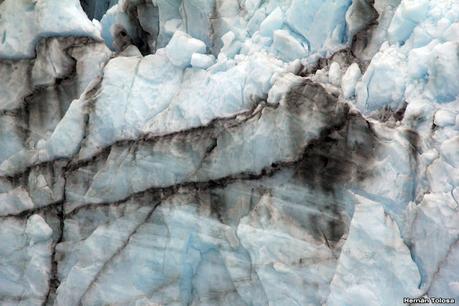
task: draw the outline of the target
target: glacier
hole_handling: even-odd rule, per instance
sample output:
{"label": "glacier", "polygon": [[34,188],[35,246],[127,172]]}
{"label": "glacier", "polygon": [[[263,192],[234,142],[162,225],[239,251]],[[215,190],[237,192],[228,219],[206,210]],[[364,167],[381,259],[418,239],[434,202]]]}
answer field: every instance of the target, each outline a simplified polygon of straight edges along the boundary
{"label": "glacier", "polygon": [[405,305],[403,298],[438,297],[459,300],[459,2],[453,0],[65,0],[0,0],[0,305],[42,306],[156,306],[161,305],[384,306]]}

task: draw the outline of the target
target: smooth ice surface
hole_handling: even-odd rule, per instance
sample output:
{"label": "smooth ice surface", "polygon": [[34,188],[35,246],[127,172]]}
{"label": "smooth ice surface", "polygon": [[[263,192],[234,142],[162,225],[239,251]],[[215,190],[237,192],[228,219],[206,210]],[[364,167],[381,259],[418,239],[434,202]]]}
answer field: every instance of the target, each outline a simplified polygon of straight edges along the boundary
{"label": "smooth ice surface", "polygon": [[331,293],[326,304],[333,306],[338,305],[398,305],[404,297],[414,297],[420,294],[418,287],[420,276],[416,265],[411,259],[409,250],[400,237],[400,232],[396,223],[390,216],[384,214],[384,210],[381,204],[364,199],[357,198],[357,203],[347,239],[343,247],[334,278],[330,286]]}

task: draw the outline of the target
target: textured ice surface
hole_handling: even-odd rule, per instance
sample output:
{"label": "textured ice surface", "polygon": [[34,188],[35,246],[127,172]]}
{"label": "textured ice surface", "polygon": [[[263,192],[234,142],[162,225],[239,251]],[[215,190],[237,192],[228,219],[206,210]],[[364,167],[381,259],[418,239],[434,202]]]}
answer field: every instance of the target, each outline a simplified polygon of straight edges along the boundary
{"label": "textured ice surface", "polygon": [[[404,296],[417,296],[421,293],[418,287],[420,276],[416,264],[412,261],[409,250],[400,237],[400,232],[396,223],[390,216],[385,215],[382,204],[357,197],[357,203],[350,227],[348,239],[344,244],[335,274],[330,286],[331,292],[326,305],[398,305]],[[349,275],[353,275],[352,279]]]}
{"label": "textured ice surface", "polygon": [[23,220],[19,220],[13,217],[2,220],[0,236],[1,250],[1,270],[0,293],[2,297],[2,302],[6,305],[40,305],[48,293],[48,281],[51,275],[52,235],[53,231],[42,217],[38,215],[33,215]]}
{"label": "textured ice surface", "polygon": [[39,39],[44,37],[67,36],[85,36],[99,39],[100,35],[95,26],[86,18],[84,13],[81,8],[80,3],[76,0],[62,0],[58,1],[52,0],[6,0],[1,2],[0,35],[0,59],[9,59],[30,58],[34,57],[34,49]]}
{"label": "textured ice surface", "polygon": [[264,0],[168,0],[75,1],[71,0],[0,0],[0,304],[28,306],[165,305],[386,306],[403,305],[403,297],[435,296],[459,298],[459,3],[454,0]]}

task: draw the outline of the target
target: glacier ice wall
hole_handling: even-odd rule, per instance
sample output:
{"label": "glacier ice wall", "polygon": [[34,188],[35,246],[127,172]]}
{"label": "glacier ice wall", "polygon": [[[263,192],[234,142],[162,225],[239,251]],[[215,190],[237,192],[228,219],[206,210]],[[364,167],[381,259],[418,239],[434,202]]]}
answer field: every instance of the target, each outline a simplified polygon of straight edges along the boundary
{"label": "glacier ice wall", "polygon": [[459,2],[452,0],[155,0],[84,1],[68,0],[0,0],[0,305],[238,305],[273,305],[386,306],[403,305],[403,297],[459,297]]}

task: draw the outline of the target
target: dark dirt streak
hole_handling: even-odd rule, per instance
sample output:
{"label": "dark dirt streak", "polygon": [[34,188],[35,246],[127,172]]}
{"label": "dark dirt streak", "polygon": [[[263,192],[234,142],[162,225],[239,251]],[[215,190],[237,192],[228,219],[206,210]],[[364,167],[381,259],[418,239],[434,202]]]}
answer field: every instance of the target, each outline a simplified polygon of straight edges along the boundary
{"label": "dark dirt streak", "polygon": [[163,187],[154,187],[128,195],[128,197],[112,202],[90,203],[76,208],[71,211],[66,213],[66,216],[76,214],[78,211],[87,207],[95,207],[109,205],[119,205],[127,202],[135,198],[144,196],[148,194],[159,194],[170,195],[177,194],[184,189],[203,191],[216,188],[222,188],[227,186],[232,183],[240,181],[253,181],[272,176],[279,171],[288,167],[294,167],[297,161],[289,161],[291,162],[280,163],[275,166],[271,166],[264,169],[259,174],[249,173],[241,173],[219,179],[200,182],[189,182]]}
{"label": "dark dirt streak", "polygon": [[374,7],[374,0],[360,0],[354,1],[359,6],[358,10],[360,10],[359,14],[363,16],[369,16],[365,27],[357,32],[351,39],[350,45],[347,47],[337,51],[330,56],[325,58],[321,58],[312,66],[302,68],[298,75],[305,77],[314,74],[318,71],[329,66],[331,62],[339,57],[343,58],[347,65],[351,65],[353,63],[357,63],[362,73],[364,73],[369,64],[369,62],[361,60],[357,55],[360,52],[368,45],[371,30],[378,25],[379,14]]}
{"label": "dark dirt streak", "polygon": [[419,203],[421,201],[417,197],[418,188],[418,184],[417,179],[418,175],[419,155],[421,154],[420,149],[420,136],[415,130],[407,129],[405,132],[405,136],[409,144],[409,160],[413,178],[413,184],[411,192],[411,198],[415,203]]}
{"label": "dark dirt streak", "polygon": [[[196,190],[205,190],[224,187],[233,182],[255,180],[271,176],[285,168],[294,169],[302,180],[313,188],[319,188],[325,192],[332,193],[336,187],[346,183],[356,172],[358,181],[364,179],[369,173],[364,169],[356,169],[356,165],[363,165],[370,163],[373,150],[376,144],[373,138],[371,126],[360,114],[349,114],[349,108],[342,104],[338,114],[329,118],[329,125],[321,131],[319,138],[308,143],[296,160],[278,162],[268,166],[258,173],[244,172],[214,180],[210,180],[202,182],[187,182],[170,186],[154,187],[132,194],[125,198],[115,202],[99,203],[91,203],[74,209],[65,215],[73,214],[85,207],[91,207],[105,205],[113,205],[124,203],[133,198],[147,194],[174,194],[184,187]],[[347,136],[350,130],[362,131],[369,140],[371,151],[367,150],[357,143],[346,144],[349,140]],[[328,100],[327,105],[322,111],[327,112],[329,107],[336,106],[336,98],[330,95],[319,85],[307,81],[308,86],[306,91],[310,92],[314,87],[318,96],[311,96],[315,98],[324,95]],[[289,95],[288,108],[295,113],[302,103],[297,100],[305,98],[303,93],[296,94],[294,90]],[[332,228],[336,228],[332,220],[329,240],[334,240],[339,234]],[[66,166],[65,173],[80,168],[82,164]],[[329,208],[333,214],[337,214],[337,207],[331,203]],[[354,156],[351,149],[356,149],[360,153]],[[215,147],[211,146],[207,150],[212,151]],[[170,135],[162,137],[174,137]],[[357,162],[353,159],[357,158]]]}
{"label": "dark dirt streak", "polygon": [[34,47],[35,52],[34,52],[33,56],[29,57],[11,58],[0,58],[0,64],[7,62],[31,61],[34,61],[39,53],[39,46],[45,41],[53,39],[73,39],[78,41],[80,40],[84,40],[87,42],[84,44],[93,43],[103,43],[103,40],[98,41],[100,40],[90,37],[86,36],[79,36],[61,35],[58,33],[52,33],[54,34],[38,36],[35,42],[35,49]]}
{"label": "dark dirt streak", "polygon": [[[215,129],[222,124],[226,124],[232,127],[238,126],[243,124],[261,112],[263,108],[276,108],[277,106],[269,105],[265,103],[254,104],[254,105],[251,109],[233,115],[229,117],[219,117],[215,118],[206,125],[195,127],[166,134],[150,134],[148,133],[140,136],[134,139],[125,139],[116,141],[112,144],[101,149],[89,159],[78,159],[78,155],[72,158],[67,168],[68,171],[73,171],[77,169],[91,164],[98,160],[99,156],[105,156],[110,152],[113,147],[125,147],[133,145],[148,144],[153,144],[160,140],[166,140],[171,139],[177,136],[186,136],[201,131],[209,131]],[[236,120],[240,116],[247,116],[242,120]],[[256,110],[259,105],[263,105],[261,109],[256,111]],[[89,134],[88,130],[87,134]]]}
{"label": "dark dirt streak", "polygon": [[[66,214],[64,210],[66,181],[62,200],[42,207],[3,217],[11,217],[26,218],[37,212],[53,209],[57,209],[60,222],[60,230],[59,237],[53,247],[51,272],[49,290],[43,305],[46,305],[55,294],[60,282],[57,274],[56,245],[63,241],[64,219],[75,214],[80,210],[105,205],[114,205],[121,204],[138,197],[149,195],[161,198],[158,202],[152,203],[153,207],[142,222],[130,234],[125,242],[103,265],[80,299],[80,306],[83,299],[109,265],[127,246],[140,227],[146,223],[158,207],[166,198],[187,188],[198,191],[221,188],[238,181],[252,181],[272,176],[283,169],[289,168],[296,170],[296,176],[309,186],[334,195],[336,189],[353,179],[360,181],[369,176],[371,172],[369,168],[377,143],[372,130],[371,124],[359,114],[349,114],[349,108],[343,108],[342,113],[330,118],[329,126],[322,130],[318,138],[308,143],[296,160],[284,161],[267,166],[259,173],[244,172],[214,180],[210,180],[202,182],[188,182],[165,187],[155,187],[132,194],[125,198],[115,202],[88,204],[77,208]],[[137,139],[118,141],[102,150],[90,159],[84,160],[62,159],[69,162],[64,168],[64,177],[70,172],[90,164],[99,159],[106,157],[113,146],[122,146],[137,145],[143,143],[153,143],[161,139],[170,139],[178,135],[186,135],[202,130],[212,130],[222,123],[232,123],[236,126],[242,124],[260,113],[253,111],[258,107],[256,103],[254,108],[228,118],[216,118],[207,125],[165,135],[145,135]],[[327,59],[320,59],[314,67],[304,68],[300,75],[305,76],[312,74],[330,64],[336,56],[343,56],[351,62],[357,62],[363,70],[365,66],[355,55],[356,44],[375,24],[376,16],[373,22],[365,29],[356,34],[350,47],[337,52]],[[329,247],[343,235],[343,229],[337,216],[337,223],[331,221],[325,229],[316,224],[317,233],[321,235]],[[147,39],[138,19],[136,8],[129,10],[129,16],[134,20],[141,31],[140,35],[139,48],[143,54],[150,54]],[[61,159],[29,166],[25,171],[9,178],[19,184],[27,179],[28,174],[32,168],[46,164],[53,164]],[[356,130],[364,134],[364,139],[368,140],[370,151],[360,143],[349,142],[349,135]],[[407,137],[412,145],[412,154],[416,157],[418,137],[407,131]],[[28,101],[42,88],[35,88],[32,93],[24,98],[24,112],[27,117]],[[339,216],[339,208],[337,203],[330,203],[328,207],[333,215]],[[85,122],[85,140],[89,133],[89,110]],[[247,115],[246,120],[234,122],[239,115]],[[209,155],[217,144],[213,143],[207,150]],[[221,220],[221,212],[214,207],[214,212]],[[75,77],[75,70],[71,73],[63,79]],[[14,111],[0,113],[7,116],[14,113]],[[290,104],[295,108],[297,100]],[[95,93],[91,90],[88,94]],[[268,105],[262,107],[274,107]]]}
{"label": "dark dirt streak", "polygon": [[338,102],[338,98],[328,92],[321,86],[307,79],[301,86],[292,88],[286,97],[287,106],[290,112],[302,112],[306,106],[310,111],[323,116],[327,126],[320,131],[319,137],[309,142],[295,168],[296,178],[311,188],[326,196],[325,201],[318,209],[322,212],[326,212],[333,217],[325,218],[320,214],[312,214],[309,218],[309,223],[312,228],[312,235],[319,240],[323,238],[331,245],[340,240],[347,229],[346,222],[343,218],[342,213],[343,209],[338,198],[338,191],[352,182],[359,182],[370,176],[372,171],[371,166],[379,143],[371,125],[362,115],[351,110],[347,104]]}
{"label": "dark dirt streak", "polygon": [[[29,83],[30,93],[24,96],[21,104],[18,108],[11,110],[6,110],[0,111],[0,116],[12,116],[17,118],[16,123],[16,127],[22,136],[25,147],[29,146],[29,141],[34,130],[30,126],[31,104],[36,98],[38,96],[47,90],[53,88],[59,93],[59,88],[63,82],[74,82],[77,78],[76,68],[77,62],[70,54],[70,50],[81,45],[87,45],[96,43],[96,41],[92,39],[81,37],[66,37],[58,38],[54,37],[52,38],[43,38],[37,43],[36,52],[38,54],[45,52],[51,39],[57,39],[61,41],[61,44],[65,44],[64,40],[70,40],[67,46],[63,47],[62,51],[72,63],[70,71],[62,77],[54,80],[54,84],[50,85],[33,87],[32,80],[32,70],[37,59],[27,60],[19,60],[28,62],[28,67],[27,78],[25,81]],[[21,172],[9,177],[21,176],[31,170],[29,169],[37,165],[31,165]],[[10,60],[6,61],[0,60],[0,65],[4,63],[10,64],[15,62]],[[63,117],[63,110],[60,108],[61,117]],[[51,162],[43,162],[38,165],[45,164],[47,164]],[[72,100],[78,97],[71,97]],[[59,105],[62,108],[61,102]]]}
{"label": "dark dirt streak", "polygon": [[65,215],[74,214],[81,209],[89,206],[94,207],[108,205],[119,205],[137,197],[141,197],[147,194],[159,194],[157,193],[168,195],[179,193],[179,190],[186,189],[197,190],[199,191],[225,187],[233,183],[240,181],[253,181],[268,177],[271,177],[278,172],[286,168],[297,169],[307,156],[308,145],[296,160],[278,162],[268,166],[261,170],[260,173],[243,172],[218,179],[199,182],[186,182],[169,186],[161,187],[154,187],[138,192],[131,194],[127,197],[114,202],[90,203],[86,205],[78,207]]}
{"label": "dark dirt streak", "polygon": [[[320,133],[319,137],[305,145],[301,153],[294,160],[277,162],[266,167],[258,173],[244,172],[214,180],[199,182],[187,182],[170,186],[149,188],[143,191],[131,194],[125,198],[115,202],[99,203],[84,205],[77,208],[68,213],[64,211],[67,176],[71,175],[71,171],[78,169],[82,164],[67,164],[64,168],[64,193],[62,201],[37,209],[41,211],[57,208],[60,222],[60,231],[58,239],[53,245],[52,258],[52,269],[49,282],[49,290],[43,305],[47,305],[55,296],[60,283],[58,275],[58,260],[56,256],[56,245],[63,241],[64,220],[82,210],[105,205],[117,205],[139,197],[152,197],[160,200],[149,202],[153,206],[142,222],[130,234],[124,244],[105,262],[81,297],[80,305],[87,294],[113,261],[126,247],[142,225],[147,222],[156,209],[168,197],[188,189],[199,192],[223,187],[238,181],[252,181],[272,176],[282,170],[287,168],[295,171],[298,178],[313,189],[318,189],[322,192],[332,194],[352,179],[363,180],[369,175],[370,171],[366,167],[371,164],[373,153],[377,144],[370,123],[359,114],[351,113],[346,104],[338,103],[337,98],[331,95],[321,86],[310,81],[305,81],[302,87],[293,88],[286,97],[287,109],[294,114],[314,106],[319,107],[319,112],[327,115],[326,121],[327,125]],[[316,233],[315,238],[325,242],[330,248],[334,248],[334,244],[342,237],[346,229],[344,222],[340,217],[340,210],[337,201],[326,205],[323,209],[331,213],[335,217],[325,222],[319,220],[320,215],[310,216],[313,229]],[[127,145],[138,143],[142,141],[155,141],[161,138],[173,137],[181,133],[189,134],[195,131],[216,129],[217,125],[222,122],[233,122],[237,115],[230,118],[222,119],[217,119],[207,126],[180,132],[175,134],[119,143],[116,145]],[[38,210],[31,210],[15,215],[19,217],[27,217]],[[245,114],[248,120],[259,113],[253,109]],[[212,212],[222,221],[222,212],[214,207]],[[362,139],[352,140],[353,133],[362,134]],[[208,155],[217,145],[214,141],[208,148]],[[361,146],[361,142],[365,142],[370,149]],[[17,180],[24,179],[24,175],[18,175]],[[94,160],[101,157],[95,155]],[[308,105],[312,101],[313,105]],[[241,124],[246,121],[236,123]]]}
{"label": "dark dirt streak", "polygon": [[[297,178],[312,189],[330,195],[331,201],[318,209],[322,212],[326,212],[333,217],[324,219],[320,213],[311,215],[309,220],[312,233],[315,239],[325,242],[332,250],[336,243],[346,232],[346,223],[341,214],[342,208],[336,198],[336,191],[351,181],[355,180],[359,181],[365,179],[370,173],[369,166],[377,146],[377,142],[370,123],[359,114],[350,112],[349,108],[346,104],[338,102],[338,98],[330,94],[321,86],[306,79],[302,85],[291,89],[286,98],[287,110],[293,114],[300,114],[315,109],[325,117],[326,126],[320,133],[318,138],[307,143],[302,150],[294,160],[281,161],[267,166],[258,173],[243,172],[218,179],[199,182],[188,182],[162,187],[154,187],[128,195],[126,198],[113,202],[87,204],[76,208],[69,212],[63,212],[63,202],[61,208],[60,221],[77,213],[82,209],[88,209],[105,205],[118,205],[139,197],[150,196],[162,198],[188,190],[197,191],[206,191],[227,186],[232,183],[240,181],[253,181],[272,176],[283,169],[290,169],[295,171]],[[69,163],[64,170],[66,176],[71,175],[71,171],[79,169],[81,164],[71,166]],[[186,135],[196,130],[217,130],[214,122],[209,126],[186,131]],[[54,275],[51,282],[50,296],[54,296],[58,281]],[[222,212],[214,207],[213,212],[218,219],[222,219]],[[212,143],[208,148],[209,155],[215,148],[216,143]],[[259,113],[252,110],[248,117],[249,119]],[[232,122],[235,117],[223,120]],[[160,137],[173,137],[177,134]],[[130,145],[130,142],[117,145]],[[154,204],[153,210],[161,201]],[[140,141],[135,139],[134,145]],[[97,155],[94,159],[101,158]]]}
{"label": "dark dirt streak", "polygon": [[[84,131],[83,138],[77,151],[78,152],[83,144],[89,133],[89,125],[90,115],[94,106],[95,98],[100,87],[102,80],[102,75],[97,83],[90,89],[86,92],[85,99],[87,100],[87,104],[85,106],[84,127]],[[21,178],[27,177],[31,170],[38,167],[49,166],[53,165],[57,162],[63,161],[70,162],[70,158],[57,158],[50,161],[45,161],[36,163],[28,166],[22,171],[18,172],[11,176],[4,176],[12,181],[19,179],[17,178]],[[21,128],[24,134],[24,143],[29,138],[30,128]],[[28,119],[29,113],[27,103],[20,109],[26,109],[22,112],[24,113],[23,117]],[[64,171],[67,171],[68,165],[64,166]]]}
{"label": "dark dirt streak", "polygon": [[[104,70],[105,66],[108,62],[106,62],[102,71],[102,75],[97,79],[97,83],[94,84],[92,88],[88,88],[85,94],[84,99],[85,100],[84,111],[83,136],[76,151],[78,155],[78,153],[84,145],[89,135],[90,131],[90,120],[91,115],[94,111],[95,105],[97,98],[96,98],[99,92],[102,83]],[[66,172],[68,169],[68,164],[65,168]],[[71,158],[66,158],[69,162]]]}
{"label": "dark dirt streak", "polygon": [[22,185],[26,186],[28,185],[26,181],[31,171],[31,170],[43,167],[49,167],[54,166],[54,164],[58,162],[67,161],[67,159],[61,158],[57,158],[51,161],[41,162],[27,167],[22,171],[18,172],[13,175],[0,176],[7,179],[15,185]]}
{"label": "dark dirt streak", "polygon": [[325,68],[330,65],[331,61],[332,63],[336,57],[340,56],[344,56],[347,60],[349,64],[353,63],[354,62],[359,62],[358,58],[355,56],[350,47],[348,47],[337,51],[330,56],[325,58],[321,58],[313,65],[307,67],[303,66],[298,73],[298,75],[302,77],[306,77],[312,75],[314,75],[317,71]]}
{"label": "dark dirt streak", "polygon": [[[334,195],[336,189],[342,186],[352,179],[362,180],[369,174],[364,166],[370,164],[373,151],[376,144],[371,126],[361,115],[350,112],[346,104],[338,103],[338,99],[334,96],[329,94],[323,87],[310,81],[306,80],[302,85],[291,89],[286,98],[286,105],[289,112],[297,114],[310,111],[316,108],[318,112],[325,116],[325,120],[328,124],[320,133],[319,137],[305,145],[301,153],[294,160],[278,162],[268,166],[258,173],[244,172],[214,180],[210,180],[202,182],[189,182],[163,187],[154,187],[130,195],[125,198],[115,202],[90,204],[81,206],[81,208],[93,207],[103,205],[116,205],[139,197],[151,195],[156,196],[168,196],[179,192],[184,189],[189,189],[198,191],[224,187],[234,182],[256,180],[271,176],[283,169],[289,168],[295,171],[298,178],[313,189],[317,189],[324,193]],[[316,240],[324,240],[331,248],[339,240],[346,230],[345,224],[340,215],[340,209],[338,201],[334,201],[321,208],[335,217],[325,220],[320,220],[320,214],[312,215],[310,219]],[[59,202],[61,224],[66,217],[78,212],[80,207],[66,214],[62,211],[65,200],[60,204]],[[57,275],[53,272],[49,296],[53,296],[58,285]],[[64,171],[65,175],[69,175],[71,167],[67,166]],[[209,153],[215,148],[215,143],[208,148]],[[55,254],[53,254],[53,264],[55,261]],[[361,146],[362,141],[367,146]],[[220,212],[214,211],[218,216]],[[211,125],[209,129],[215,129]],[[58,242],[62,240],[62,235]]]}
{"label": "dark dirt streak", "polygon": [[[374,7],[374,0],[360,0],[355,3],[358,4],[358,12],[361,16],[365,16],[368,18],[366,26],[355,34],[352,40],[350,49],[353,54],[361,53],[362,51],[366,49],[371,38],[371,32],[374,28],[378,26],[379,13],[377,11]],[[366,61],[359,61],[358,63],[362,72],[364,72],[370,63]]]}
{"label": "dark dirt streak", "polygon": [[[65,175],[64,176],[63,195],[63,199],[59,202],[54,205],[57,209],[57,216],[59,220],[59,235],[57,241],[55,241],[52,248],[51,265],[51,273],[49,281],[48,293],[42,305],[42,306],[46,306],[51,298],[55,299],[54,298],[57,290],[60,284],[60,281],[58,275],[58,261],[56,257],[56,249],[57,245],[63,241],[65,221],[64,209],[64,205],[66,201],[65,197],[66,181],[67,181]],[[50,209],[50,205],[43,208]]]}
{"label": "dark dirt streak", "polygon": [[31,167],[26,169],[25,170],[25,171],[16,175],[12,176],[7,176],[6,179],[14,186],[21,186],[19,185],[25,186],[25,187],[28,192],[28,178],[30,174],[30,172],[36,167]]}
{"label": "dark dirt streak", "polygon": [[41,207],[39,207],[27,210],[21,212],[16,214],[12,214],[2,215],[0,216],[0,220],[10,218],[27,219],[34,214],[38,214],[42,212],[46,211],[50,209],[59,208],[64,202],[61,200],[54,202]]}
{"label": "dark dirt streak", "polygon": [[57,205],[58,213],[58,217],[60,222],[59,227],[60,230],[58,239],[53,245],[51,259],[51,275],[50,275],[48,292],[42,306],[46,306],[52,297],[53,299],[56,294],[56,291],[60,284],[60,281],[58,275],[58,261],[56,258],[56,246],[63,241],[64,223],[65,219],[64,212],[64,200]]}
{"label": "dark dirt streak", "polygon": [[146,224],[155,211],[158,206],[166,199],[162,199],[155,203],[154,207],[152,207],[150,211],[146,216],[142,222],[138,225],[136,227],[128,236],[128,237],[121,247],[117,249],[103,265],[97,273],[80,298],[79,305],[83,306],[82,302],[87,293],[92,289],[94,285],[98,280],[101,275],[106,271],[110,264],[115,258],[121,254],[123,250],[127,247],[131,239],[138,231],[144,224]]}
{"label": "dark dirt streak", "polygon": [[[23,211],[17,214],[12,214],[0,216],[0,220],[8,218],[27,219],[31,216],[35,214],[40,214],[51,211],[55,210],[57,218],[59,219],[59,235],[56,241],[54,241],[52,245],[51,264],[51,272],[49,280],[49,287],[48,292],[44,301],[42,304],[43,306],[47,305],[50,299],[54,297],[56,291],[60,283],[57,274],[57,268],[58,262],[56,258],[56,245],[63,241],[64,222],[65,218],[64,211],[64,205],[66,201],[65,197],[65,193],[63,191],[63,198],[55,202],[46,205],[41,207],[37,207],[32,209]],[[24,181],[23,186],[27,187],[28,172],[27,175],[23,175],[12,179],[18,185],[20,181]],[[66,179],[64,175],[64,181],[63,190],[65,190]],[[54,172],[54,167],[51,167],[51,172]]]}
{"label": "dark dirt streak", "polygon": [[[162,193],[171,194],[176,193],[181,189],[205,190],[224,187],[234,182],[256,180],[273,175],[282,169],[291,168],[297,173],[298,178],[313,189],[318,189],[325,193],[334,194],[336,189],[354,180],[361,181],[370,175],[372,158],[377,149],[378,143],[370,123],[359,114],[351,113],[344,103],[336,116],[331,116],[329,125],[321,131],[319,138],[309,142],[303,149],[296,160],[277,162],[262,169],[259,173],[244,172],[218,179],[199,182],[186,182],[170,186],[158,187],[153,187],[137,193],[132,194],[125,198],[120,200],[115,203],[124,203],[133,197],[148,193]],[[334,224],[335,220],[331,220],[327,239],[334,240],[340,235],[340,225]],[[292,111],[296,111],[300,104],[297,100],[303,99],[301,94],[291,93],[288,104]],[[333,215],[338,216],[338,209],[337,204],[331,203],[326,207]],[[336,100],[327,94],[330,106],[336,106]],[[320,93],[324,94],[325,90],[321,86],[313,84]],[[114,203],[93,203],[88,205],[105,205]],[[307,87],[306,91],[311,92],[311,87]],[[328,111],[327,107],[322,111]],[[211,145],[209,150],[213,149]]]}
{"label": "dark dirt streak", "polygon": [[[76,68],[77,60],[70,55],[71,50],[76,47],[85,45],[86,46],[98,43],[96,40],[85,37],[74,37],[68,36],[66,37],[43,37],[37,42],[35,58],[31,59],[9,60],[4,60],[0,59],[0,65],[5,64],[9,65],[20,62],[28,62],[27,80],[23,80],[29,83],[31,91],[22,98],[22,105],[15,109],[9,110],[0,110],[0,116],[10,115],[11,116],[18,116],[27,111],[28,105],[36,95],[50,88],[57,88],[63,81],[72,81],[77,77]],[[70,44],[62,49],[68,59],[72,59],[73,63],[70,71],[60,78],[56,78],[54,84],[48,85],[40,85],[33,87],[32,84],[32,70],[37,59],[38,54],[45,52],[49,42],[55,39],[62,41],[69,40],[73,40]]]}
{"label": "dark dirt streak", "polygon": [[[277,105],[269,105],[263,102],[258,104],[246,111],[238,113],[230,117],[219,117],[214,119],[206,125],[192,128],[171,133],[158,135],[146,134],[134,139],[126,139],[117,141],[110,145],[101,149],[89,159],[78,159],[78,153],[74,156],[70,158],[57,158],[51,161],[40,162],[26,167],[23,171],[18,172],[10,176],[2,176],[12,180],[23,177],[25,175],[32,169],[38,167],[52,164],[55,162],[62,161],[69,162],[64,168],[65,172],[70,171],[74,171],[82,167],[90,165],[96,162],[101,158],[108,156],[108,155],[113,147],[133,146],[137,146],[141,144],[155,143],[159,140],[172,138],[180,135],[184,136],[195,133],[198,131],[213,130],[221,124],[226,124],[230,127],[235,127],[243,124],[260,113],[265,108],[277,108]],[[87,113],[85,116],[85,132],[79,148],[83,147],[86,140],[90,132],[89,127],[90,114],[91,114],[93,105],[96,101],[92,95],[95,95],[98,89],[98,84],[94,88],[87,93],[91,100],[86,109]],[[241,120],[237,120],[235,119],[240,116],[246,116]],[[263,106],[257,110],[259,105]]]}
{"label": "dark dirt streak", "polygon": [[429,285],[426,289],[425,292],[428,293],[433,284],[435,279],[442,269],[445,264],[447,263],[449,256],[455,247],[459,247],[459,236],[458,236],[455,241],[452,242],[448,248],[446,255],[444,257],[439,263],[435,272],[433,273],[432,278]]}

